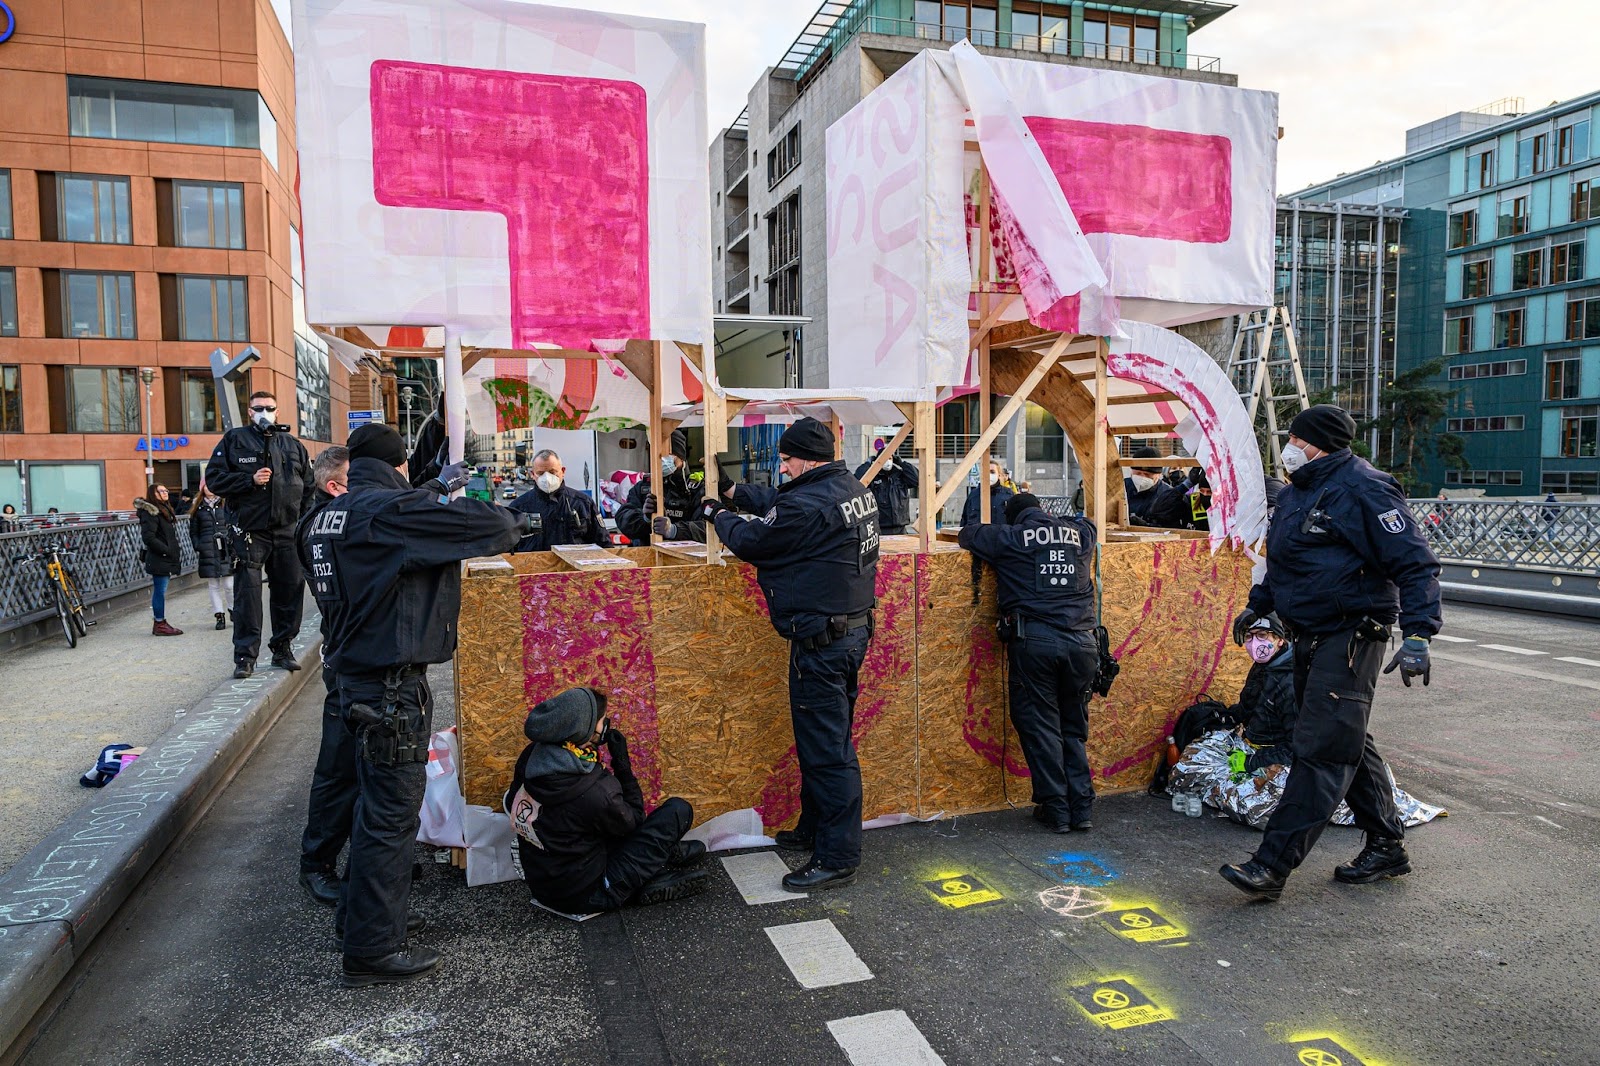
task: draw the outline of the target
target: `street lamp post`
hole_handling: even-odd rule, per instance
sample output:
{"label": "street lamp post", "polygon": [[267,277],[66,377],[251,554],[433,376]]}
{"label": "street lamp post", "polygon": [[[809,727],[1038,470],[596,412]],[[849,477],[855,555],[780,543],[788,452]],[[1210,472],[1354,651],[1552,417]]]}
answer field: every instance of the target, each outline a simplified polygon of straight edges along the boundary
{"label": "street lamp post", "polygon": [[408,453],[415,445],[413,434],[412,402],[415,396],[415,391],[412,386],[406,385],[401,389],[400,396],[403,404],[404,416],[404,429]]}
{"label": "street lamp post", "polygon": [[145,387],[144,408],[147,486],[154,484],[153,435],[151,409],[152,386],[154,377],[154,368],[144,367],[139,371]]}

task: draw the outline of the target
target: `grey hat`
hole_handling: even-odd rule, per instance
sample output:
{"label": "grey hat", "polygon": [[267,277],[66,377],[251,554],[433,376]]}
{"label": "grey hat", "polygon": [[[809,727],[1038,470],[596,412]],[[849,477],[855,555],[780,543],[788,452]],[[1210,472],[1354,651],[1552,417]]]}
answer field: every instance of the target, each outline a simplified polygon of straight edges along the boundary
{"label": "grey hat", "polygon": [[526,718],[524,732],[528,739],[536,743],[560,744],[565,743],[581,744],[588,740],[601,714],[601,705],[594,692],[588,688],[575,688],[567,690],[545,700],[533,707]]}

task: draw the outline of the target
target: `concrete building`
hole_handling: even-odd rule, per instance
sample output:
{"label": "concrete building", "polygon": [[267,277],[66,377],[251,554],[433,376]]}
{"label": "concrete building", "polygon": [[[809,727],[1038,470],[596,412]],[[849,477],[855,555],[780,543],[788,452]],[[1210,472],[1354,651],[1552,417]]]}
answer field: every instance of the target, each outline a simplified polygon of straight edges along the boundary
{"label": "concrete building", "polygon": [[299,293],[292,49],[284,27],[288,5],[267,0],[11,0],[16,32],[0,46],[0,500],[32,512],[126,508],[146,487],[147,438],[154,446],[154,478],[174,489],[193,489],[222,428],[207,361],[218,346],[233,354],[252,344],[261,354],[248,385],[275,392],[281,420],[290,423],[311,450],[345,435],[349,383],[305,324]]}
{"label": "concrete building", "polygon": [[[718,133],[710,149],[714,229],[714,300],[717,313],[808,317],[783,365],[786,387],[822,388],[828,384],[825,241],[824,136],[827,128],[924,48],[947,48],[966,38],[986,54],[1041,62],[1106,68],[1234,85],[1237,77],[1222,72],[1219,59],[1190,52],[1190,36],[1234,7],[1205,0],[1146,0],[1124,4],[1046,3],[1012,0],[826,0],[788,51],[751,88],[747,107],[733,126]],[[1035,481],[1036,492],[1065,491],[1071,452],[1060,429],[1046,413],[1030,405],[996,447],[1020,478]],[[944,404],[939,414],[940,455],[960,456],[976,433],[975,396]],[[847,441],[847,457],[857,458],[870,434]]]}
{"label": "concrete building", "polygon": [[1600,282],[1595,281],[1600,242],[1600,96],[1597,92],[1530,112],[1504,102],[1485,111],[1460,113],[1408,132],[1408,154],[1286,196],[1284,203],[1324,203],[1333,211],[1403,208],[1406,212],[1398,266],[1395,364],[1401,372],[1442,356],[1448,363],[1438,383],[1454,392],[1440,432],[1460,435],[1466,467],[1449,469],[1434,456],[1420,466],[1420,489],[1481,487],[1489,494],[1600,493]]}

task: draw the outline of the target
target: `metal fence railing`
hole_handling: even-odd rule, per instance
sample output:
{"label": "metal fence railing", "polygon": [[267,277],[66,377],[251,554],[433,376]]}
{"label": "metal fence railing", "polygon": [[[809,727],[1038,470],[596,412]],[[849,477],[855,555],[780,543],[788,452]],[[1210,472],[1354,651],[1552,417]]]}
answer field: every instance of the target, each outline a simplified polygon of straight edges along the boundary
{"label": "metal fence railing", "polygon": [[[74,553],[64,558],[83,595],[85,604],[90,605],[147,585],[151,581],[138,557],[143,545],[137,520],[122,519],[91,523],[74,523],[0,534],[0,633],[49,616],[55,608],[43,566],[33,558],[48,544],[57,544]],[[198,560],[187,533],[188,515],[179,515],[182,573],[193,573]]]}
{"label": "metal fence railing", "polygon": [[1526,567],[1600,574],[1600,504],[1576,502],[1413,500],[1408,503],[1436,554],[1444,561],[1503,567]]}

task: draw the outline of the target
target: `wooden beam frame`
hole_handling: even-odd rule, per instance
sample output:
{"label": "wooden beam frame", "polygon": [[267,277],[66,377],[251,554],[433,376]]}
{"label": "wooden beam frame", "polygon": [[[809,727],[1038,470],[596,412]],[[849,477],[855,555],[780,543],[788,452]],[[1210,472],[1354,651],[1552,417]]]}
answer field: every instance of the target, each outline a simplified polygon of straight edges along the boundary
{"label": "wooden beam frame", "polygon": [[864,486],[869,486],[887,463],[892,459],[897,450],[912,432],[914,419],[907,417],[895,435],[878,455],[860,479]]}

